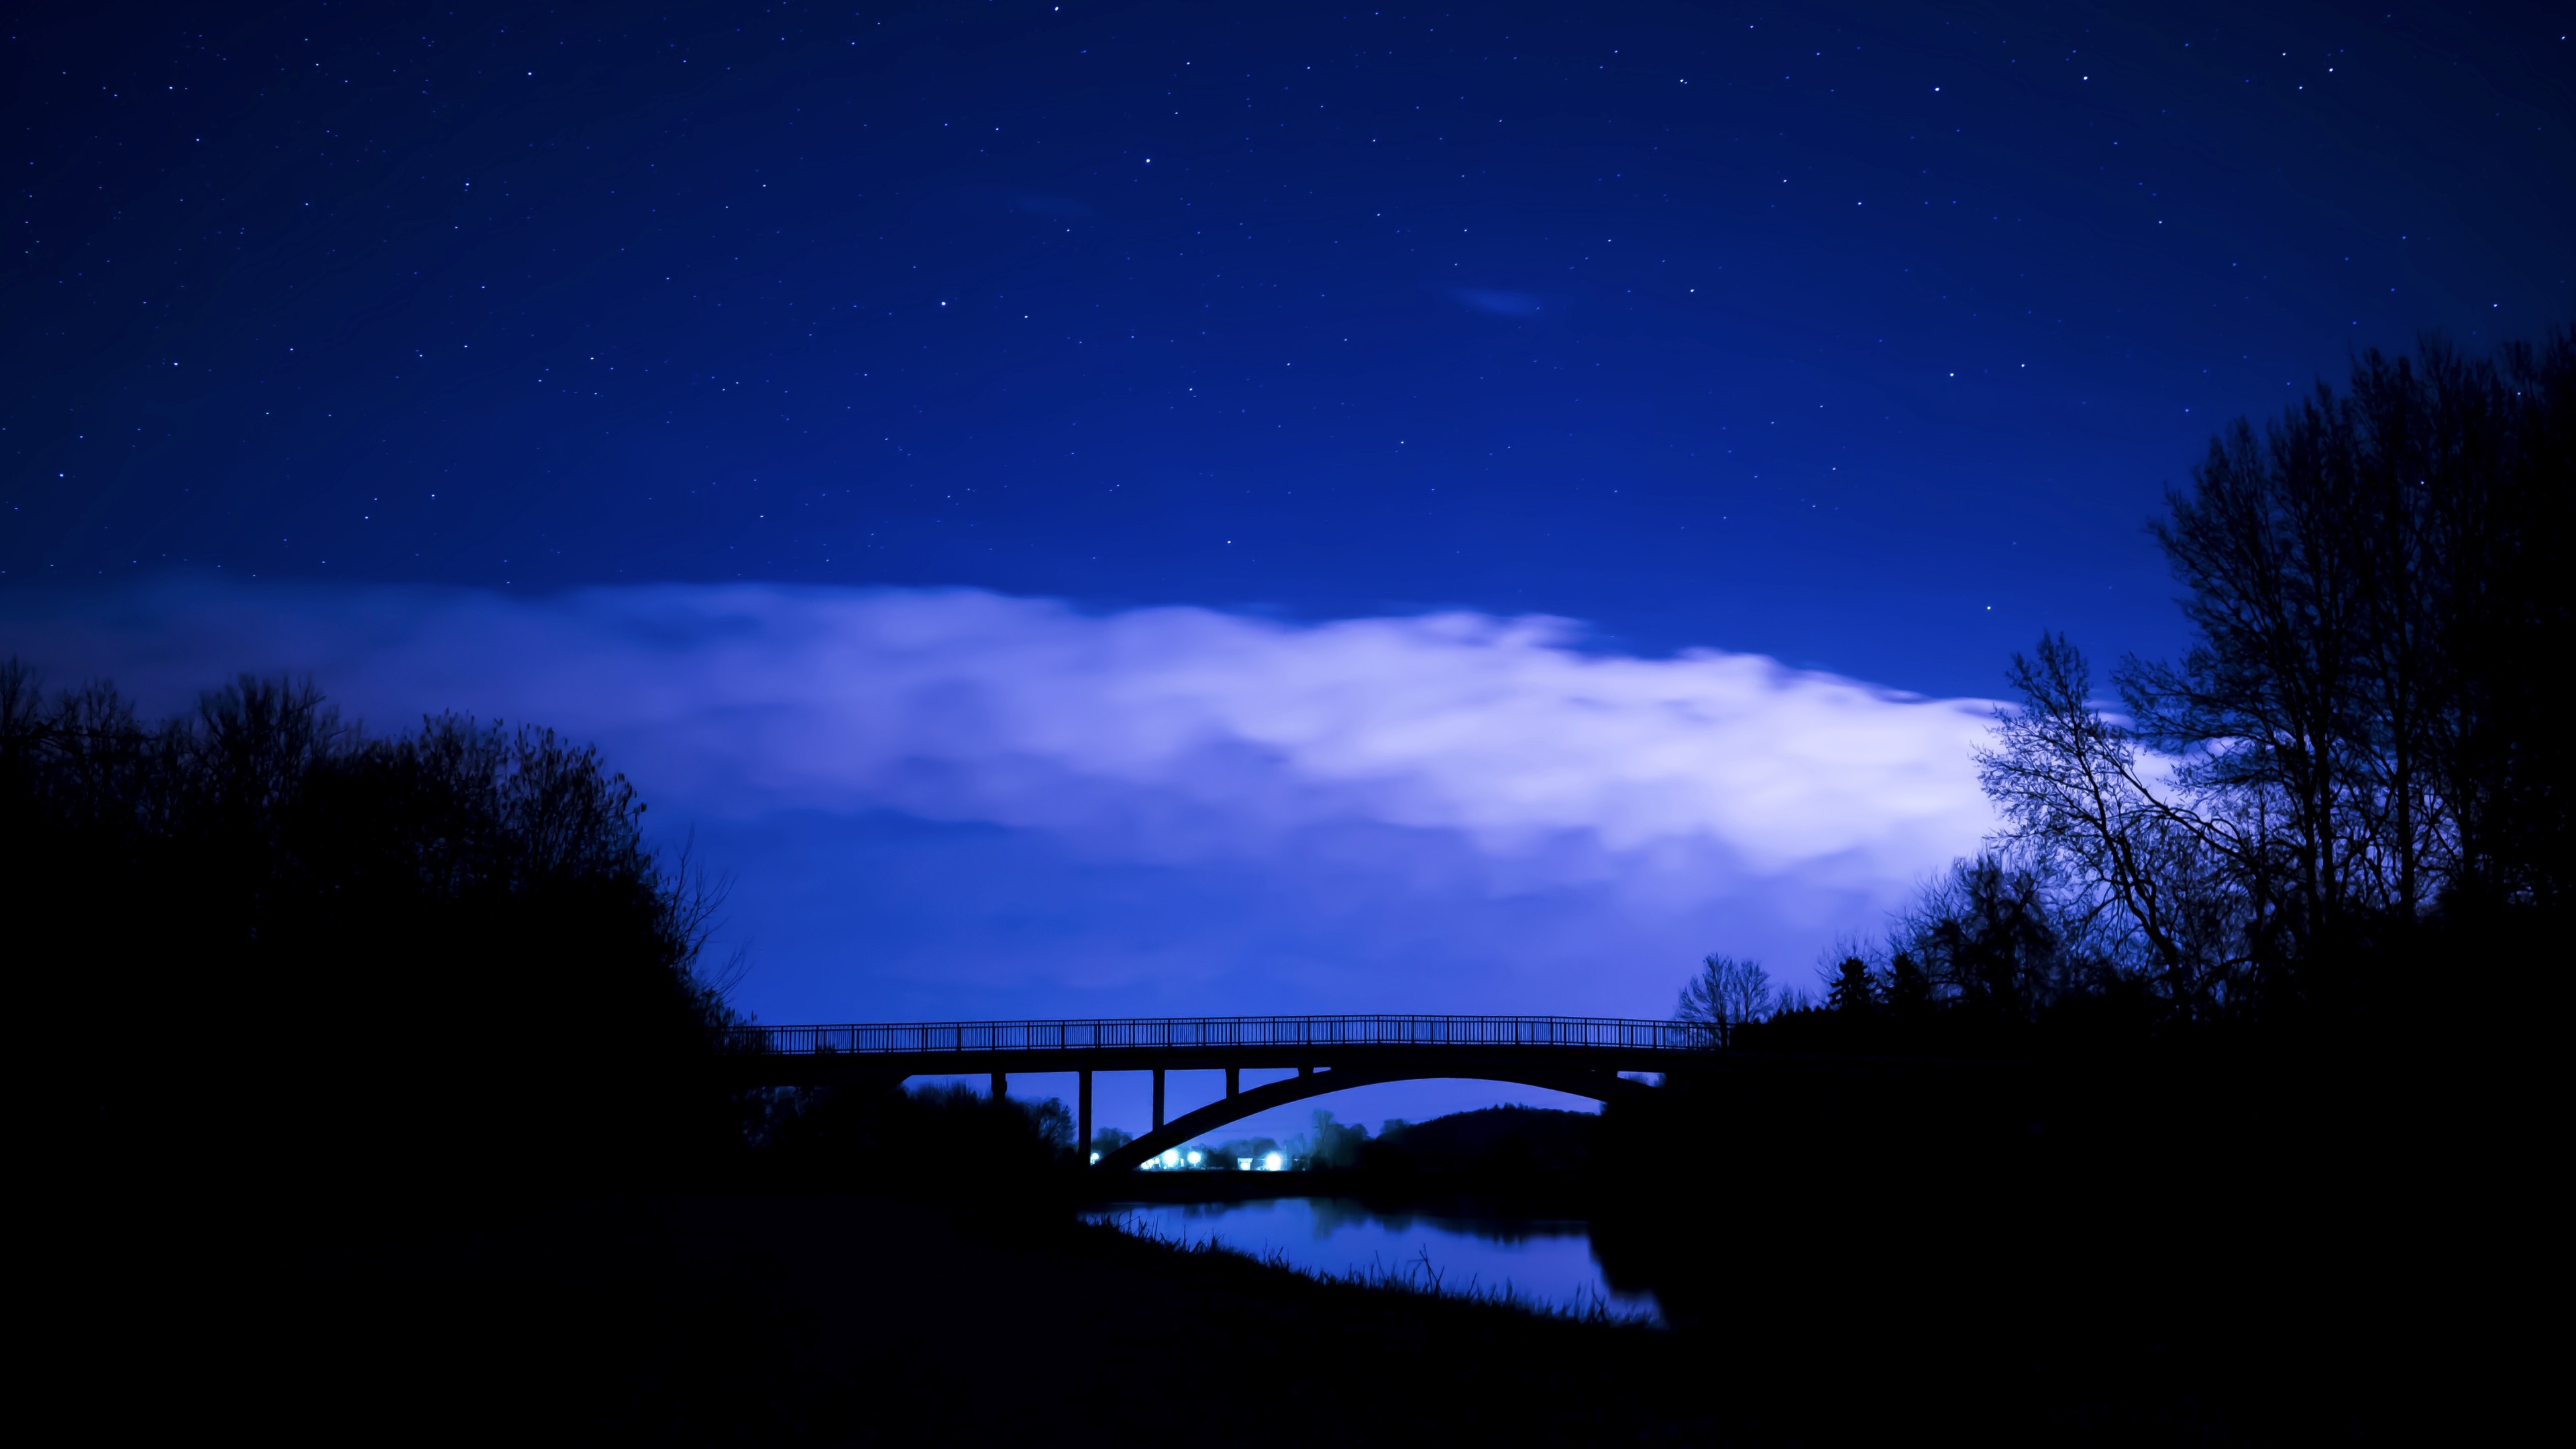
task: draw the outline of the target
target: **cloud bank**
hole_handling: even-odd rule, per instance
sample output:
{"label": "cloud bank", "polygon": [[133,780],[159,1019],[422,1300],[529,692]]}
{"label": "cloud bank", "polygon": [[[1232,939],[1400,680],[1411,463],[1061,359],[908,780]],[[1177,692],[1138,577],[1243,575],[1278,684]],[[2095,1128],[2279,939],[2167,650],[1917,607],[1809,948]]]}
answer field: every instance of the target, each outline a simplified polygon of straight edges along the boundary
{"label": "cloud bank", "polygon": [[[160,709],[237,670],[306,672],[379,731],[443,708],[549,724],[602,744],[656,806],[803,885],[749,888],[770,942],[866,937],[881,979],[1024,1000],[1032,989],[1223,996],[1246,973],[1389,1001],[1441,995],[1462,980],[1571,1009],[1661,1010],[1697,951],[1765,945],[1799,964],[1834,931],[1857,928],[1992,827],[1969,760],[1992,705],[1911,697],[1745,655],[1700,650],[1657,660],[1586,652],[1569,621],[1456,613],[1295,625],[1186,606],[1089,615],[1055,602],[972,591],[869,591],[753,586],[595,589],[536,599],[460,590],[244,588],[197,583],[0,613],[7,645],[59,681],[105,673]],[[819,959],[786,972],[825,993],[829,971]],[[909,874],[927,857],[951,860],[945,885]],[[1656,955],[1645,975],[1598,961]]]}

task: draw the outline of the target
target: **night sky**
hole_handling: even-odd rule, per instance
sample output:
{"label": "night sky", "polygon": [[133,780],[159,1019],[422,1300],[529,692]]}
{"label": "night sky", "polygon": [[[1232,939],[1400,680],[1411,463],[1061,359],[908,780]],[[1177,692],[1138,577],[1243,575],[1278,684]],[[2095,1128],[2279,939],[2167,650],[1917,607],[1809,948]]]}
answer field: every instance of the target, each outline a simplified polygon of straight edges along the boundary
{"label": "night sky", "polygon": [[[1701,950],[1757,950],[1795,974],[1982,831],[1958,725],[2000,688],[2004,658],[2053,627],[2105,658],[2179,643],[2170,585],[2143,525],[2221,427],[2437,327],[2474,349],[2576,320],[2576,29],[2541,7],[1556,5],[1441,8],[967,3],[918,7],[288,7],[284,19],[70,6],[7,37],[6,390],[0,390],[0,639],[62,680],[105,669],[158,705],[243,667],[305,668],[380,725],[446,705],[557,722],[609,745],[704,859],[732,872],[751,1003],[771,1020],[1119,1011],[1520,1008],[1660,1014]],[[1902,848],[1884,845],[1894,786],[1831,791],[1853,754],[1788,759],[1826,716],[1924,755]],[[1744,705],[1740,749],[1781,799],[1688,762],[1711,742],[1567,721],[1675,719],[1675,694]],[[1186,700],[1161,755],[1138,745],[1143,695]],[[1848,837],[1766,855],[1781,824],[1829,818]],[[1638,801],[1697,797],[1722,802],[1669,820]]]}

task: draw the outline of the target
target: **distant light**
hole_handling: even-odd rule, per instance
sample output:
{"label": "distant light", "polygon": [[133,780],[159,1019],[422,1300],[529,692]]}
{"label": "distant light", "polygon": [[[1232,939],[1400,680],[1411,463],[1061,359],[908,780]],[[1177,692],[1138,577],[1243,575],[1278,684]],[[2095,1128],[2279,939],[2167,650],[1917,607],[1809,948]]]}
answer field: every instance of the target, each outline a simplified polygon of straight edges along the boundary
{"label": "distant light", "polygon": [[1190,1166],[1195,1167],[1201,1166],[1203,1162],[1203,1155],[1200,1151],[1192,1150],[1187,1155],[1187,1161]]}
{"label": "distant light", "polygon": [[1263,1159],[1263,1170],[1276,1172],[1284,1169],[1285,1161],[1283,1154],[1275,1151],[1266,1155]]}
{"label": "distant light", "polygon": [[1159,1161],[1164,1168],[1177,1168],[1181,1161],[1181,1153],[1176,1149],[1168,1149],[1160,1155]]}
{"label": "distant light", "polygon": [[1089,1153],[1089,1159],[1090,1163],[1095,1165],[1100,1162],[1102,1154],[1096,1151]]}
{"label": "distant light", "polygon": [[1254,1170],[1254,1159],[1250,1157],[1240,1157],[1236,1159],[1238,1170],[1248,1172]]}

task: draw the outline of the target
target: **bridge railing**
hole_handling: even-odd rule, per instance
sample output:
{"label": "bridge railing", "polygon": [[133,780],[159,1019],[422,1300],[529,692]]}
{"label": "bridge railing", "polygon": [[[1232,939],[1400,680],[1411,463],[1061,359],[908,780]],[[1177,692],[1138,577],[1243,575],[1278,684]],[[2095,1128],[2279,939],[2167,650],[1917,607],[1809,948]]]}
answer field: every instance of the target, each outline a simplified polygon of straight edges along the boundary
{"label": "bridge railing", "polygon": [[1647,1052],[1702,1052],[1718,1045],[1711,1027],[1668,1021],[1609,1018],[1427,1015],[1344,1015],[1003,1021],[746,1027],[735,1030],[730,1043],[735,1050],[782,1055],[1043,1052],[1078,1050],[1199,1050],[1233,1048],[1394,1046],[1413,1047],[1585,1047]]}

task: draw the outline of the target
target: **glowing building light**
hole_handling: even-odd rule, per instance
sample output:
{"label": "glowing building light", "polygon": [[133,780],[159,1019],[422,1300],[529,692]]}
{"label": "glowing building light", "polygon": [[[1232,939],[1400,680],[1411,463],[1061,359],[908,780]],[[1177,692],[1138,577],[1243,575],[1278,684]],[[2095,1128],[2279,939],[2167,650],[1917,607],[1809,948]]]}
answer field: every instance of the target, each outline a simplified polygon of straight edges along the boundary
{"label": "glowing building light", "polygon": [[1285,1165],[1284,1154],[1275,1151],[1266,1155],[1263,1159],[1263,1170],[1276,1172],[1284,1169]]}
{"label": "glowing building light", "polygon": [[1092,1151],[1089,1156],[1089,1160],[1091,1164],[1095,1165],[1100,1162],[1102,1154],[1096,1151]]}
{"label": "glowing building light", "polygon": [[1176,1149],[1167,1149],[1159,1159],[1162,1166],[1167,1169],[1176,1168],[1181,1164],[1181,1153]]}
{"label": "glowing building light", "polygon": [[1238,1170],[1248,1172],[1254,1170],[1254,1159],[1248,1156],[1236,1158]]}
{"label": "glowing building light", "polygon": [[1204,1160],[1202,1152],[1193,1149],[1187,1155],[1187,1162],[1193,1168],[1201,1166]]}

